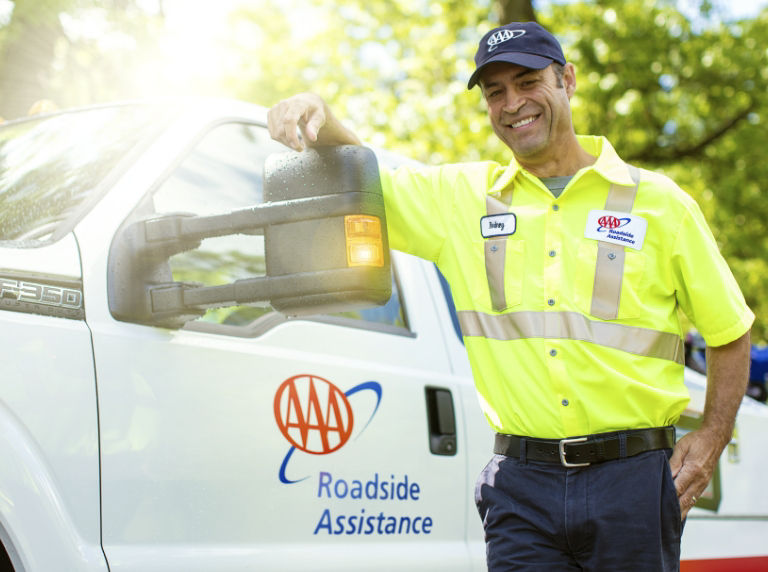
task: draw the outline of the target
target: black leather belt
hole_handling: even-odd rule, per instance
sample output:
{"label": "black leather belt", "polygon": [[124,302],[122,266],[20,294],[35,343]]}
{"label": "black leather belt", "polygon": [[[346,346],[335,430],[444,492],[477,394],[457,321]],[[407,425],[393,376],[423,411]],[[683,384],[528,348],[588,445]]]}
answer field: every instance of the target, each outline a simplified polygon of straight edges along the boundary
{"label": "black leather belt", "polygon": [[[524,447],[526,460],[558,463],[566,467],[578,467],[633,456],[647,451],[673,448],[675,443],[675,428],[670,426],[666,427],[621,431],[555,440],[524,437],[507,434],[496,434],[495,440],[494,453],[519,458]],[[622,441],[624,442],[622,455]]]}

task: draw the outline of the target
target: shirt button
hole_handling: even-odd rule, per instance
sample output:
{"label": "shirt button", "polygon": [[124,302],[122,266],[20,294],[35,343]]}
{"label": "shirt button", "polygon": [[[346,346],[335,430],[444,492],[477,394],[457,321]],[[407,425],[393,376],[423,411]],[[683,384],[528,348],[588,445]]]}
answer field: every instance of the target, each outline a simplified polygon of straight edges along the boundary
{"label": "shirt button", "polygon": [[550,352],[549,352],[552,357],[555,357],[557,354],[557,350],[553,349],[551,349]]}
{"label": "shirt button", "polygon": [[569,404],[569,403],[568,399],[563,399],[561,402],[563,406],[568,406]]}
{"label": "shirt button", "polygon": [[558,211],[559,209],[559,205],[557,204],[553,204],[552,207],[553,211]]}
{"label": "shirt button", "polygon": [[549,252],[549,256],[551,257],[555,257],[556,255],[556,251],[554,250],[550,250]]}
{"label": "shirt button", "polygon": [[547,300],[547,302],[549,306],[554,306],[555,304],[555,300],[551,298]]}

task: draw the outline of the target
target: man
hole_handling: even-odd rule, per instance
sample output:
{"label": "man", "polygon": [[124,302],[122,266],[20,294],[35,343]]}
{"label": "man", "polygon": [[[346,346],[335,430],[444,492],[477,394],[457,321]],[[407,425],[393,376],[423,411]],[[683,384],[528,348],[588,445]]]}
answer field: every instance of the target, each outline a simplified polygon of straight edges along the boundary
{"label": "man", "polygon": [[[569,101],[576,88],[575,72],[555,38],[536,23],[513,23],[490,31],[480,42],[468,88],[480,84],[492,127],[515,156],[507,167],[490,162],[402,169],[381,173],[391,246],[436,262],[451,285],[483,412],[497,433],[494,456],[477,482],[476,501],[485,527],[489,570],[678,570],[682,522],[707,484],[730,435],[748,377],[750,327],[754,318],[719,252],[697,205],[667,177],[623,164],[605,138],[575,135]],[[308,145],[361,144],[356,135],[343,126],[319,97],[306,93],[278,103],[268,114],[271,136],[297,150],[304,148],[296,127]],[[683,383],[683,342],[677,307],[687,314],[708,343],[708,391],[701,427],[675,443],[673,426],[689,399]]]}

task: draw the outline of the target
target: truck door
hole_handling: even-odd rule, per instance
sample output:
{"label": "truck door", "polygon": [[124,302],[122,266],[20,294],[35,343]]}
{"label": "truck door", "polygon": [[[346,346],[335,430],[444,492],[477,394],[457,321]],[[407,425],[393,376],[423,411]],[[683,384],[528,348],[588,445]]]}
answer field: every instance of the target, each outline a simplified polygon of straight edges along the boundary
{"label": "truck door", "polygon": [[[329,570],[471,570],[466,540],[468,482],[458,382],[453,376],[420,264],[405,255],[394,257],[393,296],[384,308],[290,320],[263,305],[217,308],[178,331],[116,321],[106,313],[91,312],[97,374],[102,462],[103,545],[111,570]],[[267,153],[286,150],[271,141],[261,125],[230,122],[211,128],[151,191],[151,208],[157,213],[213,214],[262,202],[262,164]],[[264,237],[242,235],[205,240],[200,248],[172,258],[174,280],[214,285],[264,273]],[[85,270],[104,273],[105,266]]]}

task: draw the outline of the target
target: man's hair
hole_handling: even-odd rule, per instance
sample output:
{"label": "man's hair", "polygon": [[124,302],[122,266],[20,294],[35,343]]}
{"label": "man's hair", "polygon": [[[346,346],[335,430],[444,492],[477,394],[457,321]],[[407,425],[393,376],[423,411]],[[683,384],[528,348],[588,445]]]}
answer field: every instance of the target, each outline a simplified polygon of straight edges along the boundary
{"label": "man's hair", "polygon": [[565,66],[557,62],[553,62],[551,65],[555,74],[557,82],[557,87],[563,87],[563,82],[564,68]]}

